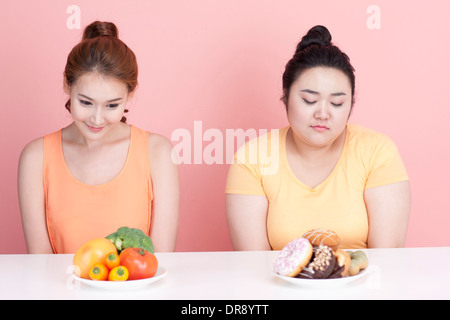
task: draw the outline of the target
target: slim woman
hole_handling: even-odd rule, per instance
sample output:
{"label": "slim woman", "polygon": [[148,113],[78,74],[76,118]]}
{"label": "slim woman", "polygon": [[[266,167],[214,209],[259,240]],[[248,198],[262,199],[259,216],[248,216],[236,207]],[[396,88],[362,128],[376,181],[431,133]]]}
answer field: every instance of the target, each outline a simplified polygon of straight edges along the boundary
{"label": "slim woman", "polygon": [[[283,99],[287,112],[288,126],[249,142],[242,153],[248,155],[256,144],[278,145],[278,150],[271,150],[272,155],[257,154],[253,162],[237,157],[235,163],[230,166],[226,190],[227,217],[232,242],[236,250],[279,250],[291,240],[302,236],[306,231],[316,228],[326,228],[335,231],[341,239],[341,246],[347,248],[402,247],[405,243],[410,206],[410,190],[407,172],[395,144],[385,135],[348,122],[354,104],[355,84],[354,70],[347,55],[332,43],[329,31],[324,26],[315,26],[302,38],[292,59],[287,63],[283,77]],[[269,173],[264,166],[274,155],[278,157],[278,170]]]}
{"label": "slim woman", "polygon": [[178,222],[179,185],[177,168],[170,158],[172,146],[169,140],[158,134],[145,131],[127,123],[124,114],[137,85],[138,68],[135,55],[118,37],[118,30],[113,23],[96,21],[85,28],[82,41],[72,49],[68,57],[64,73],[64,89],[69,98],[65,106],[74,120],[68,126],[31,142],[23,150],[19,162],[18,183],[19,201],[27,249],[29,253],[73,253],[85,242],[93,238],[104,237],[123,226],[141,229],[152,238],[156,251],[173,251],[175,247]]}

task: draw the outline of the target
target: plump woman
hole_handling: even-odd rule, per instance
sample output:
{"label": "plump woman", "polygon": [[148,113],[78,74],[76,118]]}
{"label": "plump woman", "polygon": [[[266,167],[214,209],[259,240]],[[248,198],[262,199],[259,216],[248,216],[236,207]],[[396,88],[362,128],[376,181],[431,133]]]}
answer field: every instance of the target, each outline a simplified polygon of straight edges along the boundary
{"label": "plump woman", "polygon": [[[287,64],[283,76],[283,100],[286,107],[289,126],[260,137],[246,144],[236,155],[235,163],[230,166],[226,189],[227,195],[226,199],[228,224],[233,244],[236,250],[279,250],[292,240],[302,236],[306,231],[317,228],[331,229],[338,234],[344,248],[391,247],[404,247],[410,206],[410,188],[406,170],[395,144],[385,135],[348,122],[354,104],[355,86],[354,70],[347,55],[331,42],[331,35],[325,26],[314,26],[301,40],[294,55]],[[252,150],[265,146],[279,146],[270,150],[271,154],[251,154]],[[267,170],[266,164],[276,158],[278,170]],[[252,162],[247,159],[258,159]]]}

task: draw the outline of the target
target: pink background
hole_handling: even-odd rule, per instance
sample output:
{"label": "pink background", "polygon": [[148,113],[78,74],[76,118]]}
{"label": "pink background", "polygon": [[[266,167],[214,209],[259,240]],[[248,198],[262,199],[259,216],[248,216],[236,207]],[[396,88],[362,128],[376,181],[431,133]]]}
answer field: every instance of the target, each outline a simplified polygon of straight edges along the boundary
{"label": "pink background", "polygon": [[[170,137],[176,129],[185,128],[193,134],[194,121],[202,121],[203,129],[216,128],[225,133],[226,128],[259,129],[279,128],[287,124],[284,107],[280,101],[282,72],[300,38],[312,25],[323,24],[330,29],[335,43],[348,53],[356,70],[357,88],[356,105],[350,121],[387,133],[398,145],[411,179],[413,201],[406,246],[450,246],[450,197],[448,183],[450,179],[450,106],[450,43],[449,0],[434,1],[429,5],[422,1],[358,0],[351,1],[245,0],[176,0],[154,1],[18,0],[2,2],[0,25],[1,41],[0,77],[1,109],[0,125],[1,165],[0,253],[26,253],[18,205],[16,180],[18,159],[21,149],[30,140],[70,124],[70,116],[63,107],[66,99],[62,89],[62,74],[69,51],[80,40],[82,29],[93,20],[113,21],[119,27],[120,37],[136,52],[140,69],[139,86],[128,115],[129,123]],[[180,164],[181,192],[180,228],[177,251],[199,251],[232,250],[225,219],[224,188],[228,164]],[[81,30],[66,28],[67,7],[74,4],[81,8]],[[380,9],[381,29],[369,29],[366,24],[372,13],[366,9],[375,3]]]}

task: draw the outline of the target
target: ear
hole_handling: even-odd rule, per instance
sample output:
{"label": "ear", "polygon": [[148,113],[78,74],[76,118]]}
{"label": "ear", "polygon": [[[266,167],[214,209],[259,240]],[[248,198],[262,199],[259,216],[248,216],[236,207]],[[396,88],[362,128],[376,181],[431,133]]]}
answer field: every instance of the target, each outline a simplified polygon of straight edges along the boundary
{"label": "ear", "polygon": [[283,95],[281,99],[282,101],[285,105],[286,107],[286,111],[288,107],[289,91],[290,90],[284,89],[283,89]]}
{"label": "ear", "polygon": [[64,78],[63,83],[63,87],[64,93],[70,96],[70,86],[65,77]]}
{"label": "ear", "polygon": [[128,93],[126,100],[127,104],[129,102],[134,98],[135,90],[133,91]]}

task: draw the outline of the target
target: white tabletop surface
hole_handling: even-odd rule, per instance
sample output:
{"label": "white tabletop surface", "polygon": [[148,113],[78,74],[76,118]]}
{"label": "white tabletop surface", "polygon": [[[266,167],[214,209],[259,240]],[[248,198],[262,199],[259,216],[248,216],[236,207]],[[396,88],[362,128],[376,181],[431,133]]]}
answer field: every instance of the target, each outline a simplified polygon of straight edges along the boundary
{"label": "white tabletop surface", "polygon": [[278,251],[217,252],[190,252],[156,253],[160,265],[167,270],[167,274],[159,280],[140,289],[113,291],[95,288],[75,281],[72,275],[72,263],[73,255],[0,255],[0,264],[1,284],[0,299],[141,299],[188,300],[277,300],[304,299],[450,299],[450,270],[448,266],[450,262],[450,246],[429,248],[380,249],[365,250],[368,256],[370,265],[366,275],[350,283],[332,288],[308,288],[285,281],[274,274],[272,265]]}

